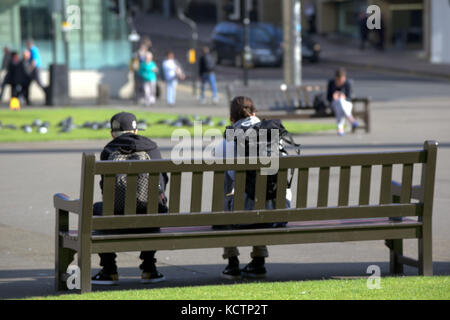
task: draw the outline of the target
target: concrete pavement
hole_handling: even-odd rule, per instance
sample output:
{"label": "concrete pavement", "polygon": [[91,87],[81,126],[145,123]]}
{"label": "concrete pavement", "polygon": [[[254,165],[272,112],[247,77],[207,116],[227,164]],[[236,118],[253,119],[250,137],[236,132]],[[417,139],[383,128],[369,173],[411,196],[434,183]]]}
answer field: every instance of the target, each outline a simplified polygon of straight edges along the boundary
{"label": "concrete pavement", "polygon": [[[79,193],[80,173],[80,155],[82,151],[98,152],[107,141],[88,141],[84,142],[7,143],[0,144],[0,196],[2,205],[0,209],[0,298],[9,298],[53,294],[53,281],[54,212],[52,205],[52,195],[58,191],[77,197]],[[373,106],[373,132],[368,135],[362,133],[339,138],[332,132],[315,135],[304,135],[296,138],[303,146],[304,154],[375,151],[380,150],[405,150],[419,148],[425,139],[433,139],[442,143],[439,150],[434,215],[434,264],[436,274],[450,274],[450,217],[448,213],[450,182],[450,111],[447,97],[420,99],[398,99],[387,102],[375,102]],[[270,247],[269,274],[268,281],[298,280],[350,276],[365,276],[368,265],[375,264],[380,265],[384,276],[388,271],[388,251],[380,240],[367,242],[295,245]],[[158,253],[158,265],[169,280],[156,287],[212,284],[224,282],[218,277],[225,263],[221,258],[221,249],[164,251]],[[138,253],[119,254],[118,261],[122,285],[112,289],[149,288],[139,284]],[[405,252],[415,258],[417,251],[417,242],[408,240],[405,244]],[[157,141],[162,148],[164,156],[168,157],[173,143],[165,138]],[[241,250],[241,262],[246,263],[249,259],[249,247]],[[336,200],[335,184],[331,182],[330,197],[331,204]],[[214,111],[217,115],[227,115],[227,108],[218,106]],[[213,108],[197,107],[196,112],[207,112]],[[93,267],[98,266],[98,258],[93,255]],[[415,274],[415,269],[407,268],[406,274]],[[188,110],[180,108],[173,109],[183,113]],[[332,171],[331,176],[332,181],[338,174]],[[313,173],[311,180],[316,180],[317,173]],[[394,178],[398,178],[398,172],[394,169]],[[70,224],[76,226],[76,216]],[[309,199],[309,204],[314,205],[314,200]],[[417,171],[414,182],[418,182]],[[98,191],[95,198],[101,198]]]}

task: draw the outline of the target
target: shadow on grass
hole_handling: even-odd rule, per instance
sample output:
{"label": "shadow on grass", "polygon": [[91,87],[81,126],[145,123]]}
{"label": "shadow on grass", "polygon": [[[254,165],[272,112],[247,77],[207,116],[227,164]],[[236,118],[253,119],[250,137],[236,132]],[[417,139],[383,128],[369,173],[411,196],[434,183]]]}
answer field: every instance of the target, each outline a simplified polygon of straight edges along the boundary
{"label": "shadow on grass", "polygon": [[[225,265],[210,265],[160,266],[159,271],[165,275],[167,280],[161,283],[150,285],[140,284],[140,271],[136,268],[119,268],[120,278],[120,285],[111,287],[93,286],[93,291],[130,290],[192,286],[201,286],[252,282],[252,280],[241,280],[236,282],[220,279],[220,273]],[[389,276],[389,266],[387,262],[366,262],[362,263],[306,263],[302,264],[284,263],[267,263],[268,275],[264,282],[274,282],[295,281],[365,277],[369,275],[366,272],[368,266],[373,265],[381,266],[382,276]],[[74,293],[78,291],[64,292],[55,292],[54,287],[54,271],[50,269],[31,269],[27,270],[0,270],[0,299],[13,299],[42,296],[56,295],[68,293]],[[434,275],[450,275],[450,262],[434,262]],[[417,269],[406,266],[404,275],[413,276],[417,275]]]}

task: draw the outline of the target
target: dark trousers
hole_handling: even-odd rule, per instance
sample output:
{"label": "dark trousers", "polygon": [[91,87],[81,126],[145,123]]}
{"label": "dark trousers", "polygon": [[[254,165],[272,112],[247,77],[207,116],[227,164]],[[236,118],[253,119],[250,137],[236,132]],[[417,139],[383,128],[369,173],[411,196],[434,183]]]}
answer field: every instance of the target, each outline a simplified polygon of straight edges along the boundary
{"label": "dark trousers", "polygon": [[[104,271],[108,273],[117,273],[117,267],[115,259],[117,257],[115,253],[100,253],[100,266],[102,266]],[[142,251],[140,254],[140,259],[144,261],[142,263],[139,268],[146,272],[150,272],[154,270],[156,261],[155,256],[156,251]],[[102,202],[98,202],[94,204],[93,211],[94,216],[102,216]],[[137,231],[142,231],[141,229]],[[154,230],[149,230],[152,231],[154,232]]]}

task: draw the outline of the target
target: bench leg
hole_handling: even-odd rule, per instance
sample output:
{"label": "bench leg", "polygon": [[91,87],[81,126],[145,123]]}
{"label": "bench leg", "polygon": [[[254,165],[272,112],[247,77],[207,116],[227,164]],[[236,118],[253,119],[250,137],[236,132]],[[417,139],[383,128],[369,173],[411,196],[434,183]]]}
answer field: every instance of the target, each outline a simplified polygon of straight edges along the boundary
{"label": "bench leg", "polygon": [[396,239],[392,240],[387,240],[386,243],[390,250],[390,273],[393,274],[402,274],[403,272],[403,264],[398,261],[398,257],[403,255],[403,240],[401,239]]}
{"label": "bench leg", "polygon": [[56,240],[57,244],[55,250],[55,291],[66,291],[68,290],[67,286],[65,282],[66,278],[65,276],[68,266],[70,265],[74,258],[76,251],[68,248],[61,248],[61,237],[58,236]]}
{"label": "bench leg", "polygon": [[79,252],[78,257],[78,265],[80,269],[81,283],[81,293],[84,293],[91,292],[91,255],[89,250],[79,250],[82,252]]}
{"label": "bench leg", "polygon": [[432,243],[431,238],[432,237],[428,238],[423,237],[423,238],[418,240],[419,262],[419,275],[428,276],[432,276],[433,274],[432,255]]}

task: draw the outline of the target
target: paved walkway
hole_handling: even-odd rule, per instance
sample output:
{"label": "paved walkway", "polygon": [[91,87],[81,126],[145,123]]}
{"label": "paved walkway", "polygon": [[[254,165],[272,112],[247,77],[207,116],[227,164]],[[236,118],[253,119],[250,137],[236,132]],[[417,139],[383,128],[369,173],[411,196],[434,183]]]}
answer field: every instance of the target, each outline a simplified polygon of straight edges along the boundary
{"label": "paved walkway", "polygon": [[[99,152],[106,141],[89,141],[85,142],[61,142],[0,144],[0,166],[8,169],[0,171],[0,194],[2,205],[0,209],[0,298],[6,298],[53,294],[54,240],[54,210],[52,206],[52,195],[59,191],[76,197],[79,193],[80,171],[80,155],[82,151]],[[304,154],[409,149],[420,147],[425,139],[436,139],[442,143],[439,152],[434,217],[434,264],[436,274],[450,274],[450,218],[448,211],[450,200],[448,193],[450,189],[450,139],[448,98],[429,98],[388,102],[375,102],[373,108],[374,133],[353,135],[340,138],[333,133],[300,136],[296,138],[303,146]],[[270,247],[269,270],[268,281],[300,280],[352,276],[365,276],[368,265],[375,264],[380,265],[385,276],[388,271],[388,252],[382,241],[297,245]],[[224,265],[220,249],[164,251],[158,253],[158,265],[169,280],[155,287],[165,287],[224,283],[218,277]],[[122,253],[118,258],[121,280],[121,286],[113,289],[149,288],[138,284],[139,271],[138,267],[138,253]],[[416,241],[408,240],[405,245],[406,253],[414,257],[418,251]],[[157,140],[162,148],[164,156],[168,157],[173,143],[166,139]],[[249,248],[243,248],[241,259],[244,264],[249,260]],[[336,194],[333,183],[329,193],[333,202]],[[407,268],[405,273],[415,275],[415,269]],[[98,258],[93,255],[93,267],[98,266]],[[214,111],[226,113],[226,108],[218,108]],[[76,226],[76,218],[71,225]]]}

